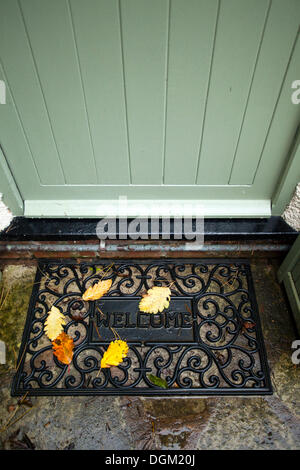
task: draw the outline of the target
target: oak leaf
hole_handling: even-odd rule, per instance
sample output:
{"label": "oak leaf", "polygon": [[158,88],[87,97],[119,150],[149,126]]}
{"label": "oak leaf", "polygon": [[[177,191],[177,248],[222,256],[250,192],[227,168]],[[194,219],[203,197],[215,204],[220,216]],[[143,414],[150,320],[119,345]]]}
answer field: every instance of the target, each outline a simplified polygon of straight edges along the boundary
{"label": "oak leaf", "polygon": [[45,326],[44,329],[46,334],[51,341],[52,341],[63,331],[63,327],[66,323],[66,321],[65,316],[61,313],[59,309],[54,306],[53,305],[51,309],[48,313],[48,316],[45,322]]}
{"label": "oak leaf", "polygon": [[87,289],[82,296],[83,300],[88,301],[97,300],[101,298],[102,296],[108,292],[112,284],[112,280],[110,279],[106,279],[108,280],[101,280],[97,283]]}
{"label": "oak leaf", "polygon": [[53,352],[55,356],[59,359],[59,361],[67,365],[71,363],[73,356],[74,342],[72,338],[64,332],[62,332],[52,343]]}
{"label": "oak leaf", "polygon": [[128,346],[126,342],[122,340],[118,339],[113,341],[109,344],[108,348],[104,353],[101,362],[101,368],[108,368],[112,366],[118,366],[123,360],[127,355],[128,351]]}
{"label": "oak leaf", "polygon": [[164,309],[169,307],[171,292],[170,288],[166,287],[161,287],[155,286],[147,291],[147,293],[142,299],[139,304],[139,308],[141,312],[151,313],[156,314],[154,313],[162,312]]}

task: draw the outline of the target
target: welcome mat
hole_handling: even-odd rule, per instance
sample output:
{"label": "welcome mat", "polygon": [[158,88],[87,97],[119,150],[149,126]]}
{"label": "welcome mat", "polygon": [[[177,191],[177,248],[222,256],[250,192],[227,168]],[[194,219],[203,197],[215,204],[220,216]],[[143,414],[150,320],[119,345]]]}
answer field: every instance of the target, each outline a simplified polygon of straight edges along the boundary
{"label": "welcome mat", "polygon": [[[272,393],[265,350],[249,262],[245,260],[191,259],[159,261],[135,260],[100,261],[96,263],[53,260],[40,262],[38,266],[19,355],[17,372],[12,383],[12,395],[78,395],[164,395],[168,396],[209,395],[260,395]],[[72,362],[68,365],[61,363],[53,353],[52,345],[44,331],[44,323],[52,306],[57,307],[66,319],[65,332],[73,338],[75,346]],[[153,286],[169,286],[171,290],[171,300],[168,308],[156,315],[139,311],[139,303],[143,295]],[[129,349],[128,355],[119,366],[101,369],[100,364],[104,353],[116,335],[128,343]],[[97,301],[83,301],[82,296],[86,289],[102,279],[112,279],[112,285],[108,293]]]}

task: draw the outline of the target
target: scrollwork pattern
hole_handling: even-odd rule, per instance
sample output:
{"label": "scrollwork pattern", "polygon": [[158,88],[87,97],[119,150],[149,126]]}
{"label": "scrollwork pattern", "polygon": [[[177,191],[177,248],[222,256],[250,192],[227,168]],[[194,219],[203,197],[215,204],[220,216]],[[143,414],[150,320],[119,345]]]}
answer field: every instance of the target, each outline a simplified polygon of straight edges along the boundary
{"label": "scrollwork pattern", "polygon": [[[76,263],[71,261],[52,261],[39,263],[25,330],[25,334],[20,352],[20,366],[13,383],[13,394],[22,394],[26,392],[32,395],[103,394],[189,394],[229,393],[243,392],[247,394],[271,392],[266,359],[250,270],[248,262],[207,260],[163,261],[118,261],[113,263],[100,261]],[[101,370],[100,361],[108,344],[100,341],[96,344],[90,342],[90,330],[94,315],[94,303],[81,300],[84,290],[101,279],[112,279],[112,286],[106,297],[125,297],[140,296],[153,286],[170,286],[173,296],[183,296],[192,298],[194,342],[163,343],[159,341],[129,343],[129,355],[119,367]],[[65,331],[73,337],[75,345],[73,361],[70,366],[64,365],[53,355],[50,342],[44,334],[44,323],[52,304],[61,309],[67,320]],[[150,381],[149,373],[165,379],[168,386],[166,390],[159,388]]]}

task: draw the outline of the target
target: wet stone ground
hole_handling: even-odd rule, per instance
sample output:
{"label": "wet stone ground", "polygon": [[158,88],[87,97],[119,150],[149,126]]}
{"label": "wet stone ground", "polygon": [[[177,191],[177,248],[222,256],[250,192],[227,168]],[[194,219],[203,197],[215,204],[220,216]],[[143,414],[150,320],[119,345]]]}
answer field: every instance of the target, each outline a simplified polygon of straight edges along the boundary
{"label": "wet stone ground", "polygon": [[0,416],[0,448],[9,449],[33,448],[38,449],[103,449],[107,450],[140,449],[300,449],[300,367],[291,362],[291,345],[296,336],[283,293],[276,280],[277,263],[273,260],[254,260],[251,266],[262,324],[274,391],[273,396],[255,397],[228,397],[151,399],[134,397],[28,397],[23,404],[18,405],[19,398],[10,396],[11,381],[15,371],[17,357],[35,273],[35,266],[5,265],[0,286],[8,295],[0,300],[0,337],[7,345],[7,365],[0,365],[0,397],[1,401]]}

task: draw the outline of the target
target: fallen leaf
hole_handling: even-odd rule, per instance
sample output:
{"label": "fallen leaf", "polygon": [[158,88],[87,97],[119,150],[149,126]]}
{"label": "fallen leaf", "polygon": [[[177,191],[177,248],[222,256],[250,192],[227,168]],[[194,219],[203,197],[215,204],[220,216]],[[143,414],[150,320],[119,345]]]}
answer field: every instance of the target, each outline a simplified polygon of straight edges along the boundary
{"label": "fallen leaf", "polygon": [[109,344],[109,345],[107,350],[105,351],[101,361],[101,368],[108,368],[112,366],[118,366],[123,360],[127,355],[128,351],[128,346],[126,342],[118,339],[113,341]]}
{"label": "fallen leaf", "polygon": [[91,301],[100,299],[102,296],[108,292],[112,284],[112,280],[110,279],[106,279],[108,280],[104,280],[100,281],[87,289],[82,296],[83,300],[87,301]]}
{"label": "fallen leaf", "polygon": [[157,386],[161,388],[167,389],[168,387],[168,383],[163,379],[159,377],[155,376],[152,374],[148,374],[147,377],[151,383],[152,383]]}
{"label": "fallen leaf", "polygon": [[66,333],[62,332],[52,343],[53,351],[54,355],[63,363],[67,365],[71,363],[73,356],[74,343],[72,338],[68,335]]}
{"label": "fallen leaf", "polygon": [[250,321],[243,321],[242,324],[241,333],[244,334],[242,333],[247,333],[249,331],[251,332],[252,329],[255,328],[256,325],[257,324]]}
{"label": "fallen leaf", "polygon": [[26,434],[24,433],[19,429],[13,433],[9,438],[8,440],[10,444],[10,448],[13,450],[29,450],[27,449],[34,450],[35,446]]}
{"label": "fallen leaf", "polygon": [[20,399],[18,402],[18,404],[28,406],[26,407],[32,408],[33,406],[33,404],[29,397],[27,400],[25,397],[24,399]]}
{"label": "fallen leaf", "polygon": [[48,313],[48,316],[45,322],[45,326],[44,329],[46,334],[51,341],[52,341],[63,331],[63,327],[66,323],[66,321],[65,316],[61,313],[59,309],[54,306],[53,305],[51,309]]}
{"label": "fallen leaf", "polygon": [[224,365],[226,361],[226,357],[221,353],[218,350],[217,352],[216,350],[215,355],[218,361],[221,365]]}
{"label": "fallen leaf", "polygon": [[161,287],[155,286],[147,291],[147,293],[141,300],[139,304],[139,308],[141,312],[151,313],[156,314],[154,313],[162,312],[164,309],[169,307],[171,291],[168,287]]}
{"label": "fallen leaf", "polygon": [[74,320],[76,322],[83,320],[84,314],[85,313],[77,312],[73,312],[75,313],[71,313],[70,315],[73,321]]}

